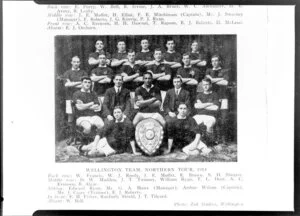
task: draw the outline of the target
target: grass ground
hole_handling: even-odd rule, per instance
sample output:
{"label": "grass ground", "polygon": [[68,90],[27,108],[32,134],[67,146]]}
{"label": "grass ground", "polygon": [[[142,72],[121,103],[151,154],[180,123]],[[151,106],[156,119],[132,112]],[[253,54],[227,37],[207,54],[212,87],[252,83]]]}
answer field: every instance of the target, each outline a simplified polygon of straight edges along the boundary
{"label": "grass ground", "polygon": [[221,144],[214,147],[212,152],[207,156],[197,155],[199,156],[188,156],[182,152],[178,151],[167,155],[147,156],[146,155],[136,156],[129,153],[125,153],[116,155],[112,155],[108,157],[102,157],[92,158],[80,155],[78,150],[75,147],[66,145],[66,140],[64,140],[56,143],[56,162],[237,162],[237,144],[233,143],[228,143],[227,145]]}

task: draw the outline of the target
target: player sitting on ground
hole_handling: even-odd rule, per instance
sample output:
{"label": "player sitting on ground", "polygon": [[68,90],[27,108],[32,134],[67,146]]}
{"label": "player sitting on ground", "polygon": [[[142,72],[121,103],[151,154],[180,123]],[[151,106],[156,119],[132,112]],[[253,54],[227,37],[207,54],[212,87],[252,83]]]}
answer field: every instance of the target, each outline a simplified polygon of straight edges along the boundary
{"label": "player sitting on ground", "polygon": [[130,144],[132,151],[134,155],[141,155],[141,153],[137,152],[135,144],[134,133],[134,127],[130,121],[124,116],[121,107],[114,107],[113,112],[114,120],[105,125],[102,131],[97,135],[92,143],[88,145],[84,145],[79,147],[80,150],[85,153],[85,155],[92,157],[103,156],[108,156],[117,153],[122,153],[127,151]]}
{"label": "player sitting on ground", "polygon": [[168,132],[168,149],[163,153],[166,154],[170,153],[173,146],[176,149],[182,149],[182,151],[188,155],[198,155],[200,150],[202,154],[207,154],[211,151],[200,139],[200,131],[198,126],[195,120],[187,115],[188,111],[187,104],[181,103],[178,108],[178,113],[176,117],[169,122],[167,126]]}

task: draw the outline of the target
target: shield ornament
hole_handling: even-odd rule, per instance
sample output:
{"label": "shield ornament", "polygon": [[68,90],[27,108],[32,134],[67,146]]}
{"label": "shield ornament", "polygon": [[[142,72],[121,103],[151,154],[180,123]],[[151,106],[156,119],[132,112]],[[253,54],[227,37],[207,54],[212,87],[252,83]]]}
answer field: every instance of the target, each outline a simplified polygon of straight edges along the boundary
{"label": "shield ornament", "polygon": [[150,118],[148,118],[139,122],[136,127],[135,134],[136,140],[138,145],[144,153],[145,153],[150,156],[152,155],[158,150],[162,143],[163,137],[163,128],[159,122],[154,119]]}

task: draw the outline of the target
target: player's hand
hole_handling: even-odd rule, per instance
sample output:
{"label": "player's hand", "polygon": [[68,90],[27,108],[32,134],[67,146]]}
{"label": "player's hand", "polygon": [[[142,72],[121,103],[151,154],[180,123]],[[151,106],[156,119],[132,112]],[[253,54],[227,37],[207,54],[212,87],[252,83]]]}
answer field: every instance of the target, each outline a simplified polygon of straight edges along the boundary
{"label": "player's hand", "polygon": [[176,114],[174,112],[170,112],[168,113],[170,117],[176,117]]}
{"label": "player's hand", "polygon": [[114,120],[113,116],[109,115],[108,114],[107,118],[109,121],[113,121]]}

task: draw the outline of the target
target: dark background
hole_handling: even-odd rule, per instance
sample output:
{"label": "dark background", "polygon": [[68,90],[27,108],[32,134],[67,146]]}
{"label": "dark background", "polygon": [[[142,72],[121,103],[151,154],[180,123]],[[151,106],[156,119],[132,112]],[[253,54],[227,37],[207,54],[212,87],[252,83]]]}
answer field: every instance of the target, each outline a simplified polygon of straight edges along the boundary
{"label": "dark background", "polygon": [[[91,68],[88,64],[88,60],[89,54],[95,51],[95,42],[99,39],[103,41],[105,45],[105,50],[111,54],[115,53],[117,50],[117,42],[121,39],[125,41],[127,50],[132,49],[138,52],[141,50],[140,43],[141,39],[147,38],[150,44],[150,50],[160,47],[164,52],[166,49],[166,40],[172,38],[176,44],[175,50],[181,54],[190,51],[191,42],[195,40],[199,42],[200,50],[202,52],[206,55],[208,63],[206,67],[211,67],[210,58],[213,54],[220,54],[224,68],[230,68],[230,81],[236,81],[237,55],[236,35],[155,35],[129,35],[127,36],[55,36],[55,70],[56,86],[55,90],[56,117],[56,140],[61,140],[67,137],[67,129],[65,109],[65,89],[61,77],[65,71],[71,68],[71,58],[76,55],[81,59],[81,64],[80,68],[89,72]],[[236,139],[236,90],[230,95],[232,96],[231,111],[230,115],[233,139]]]}

